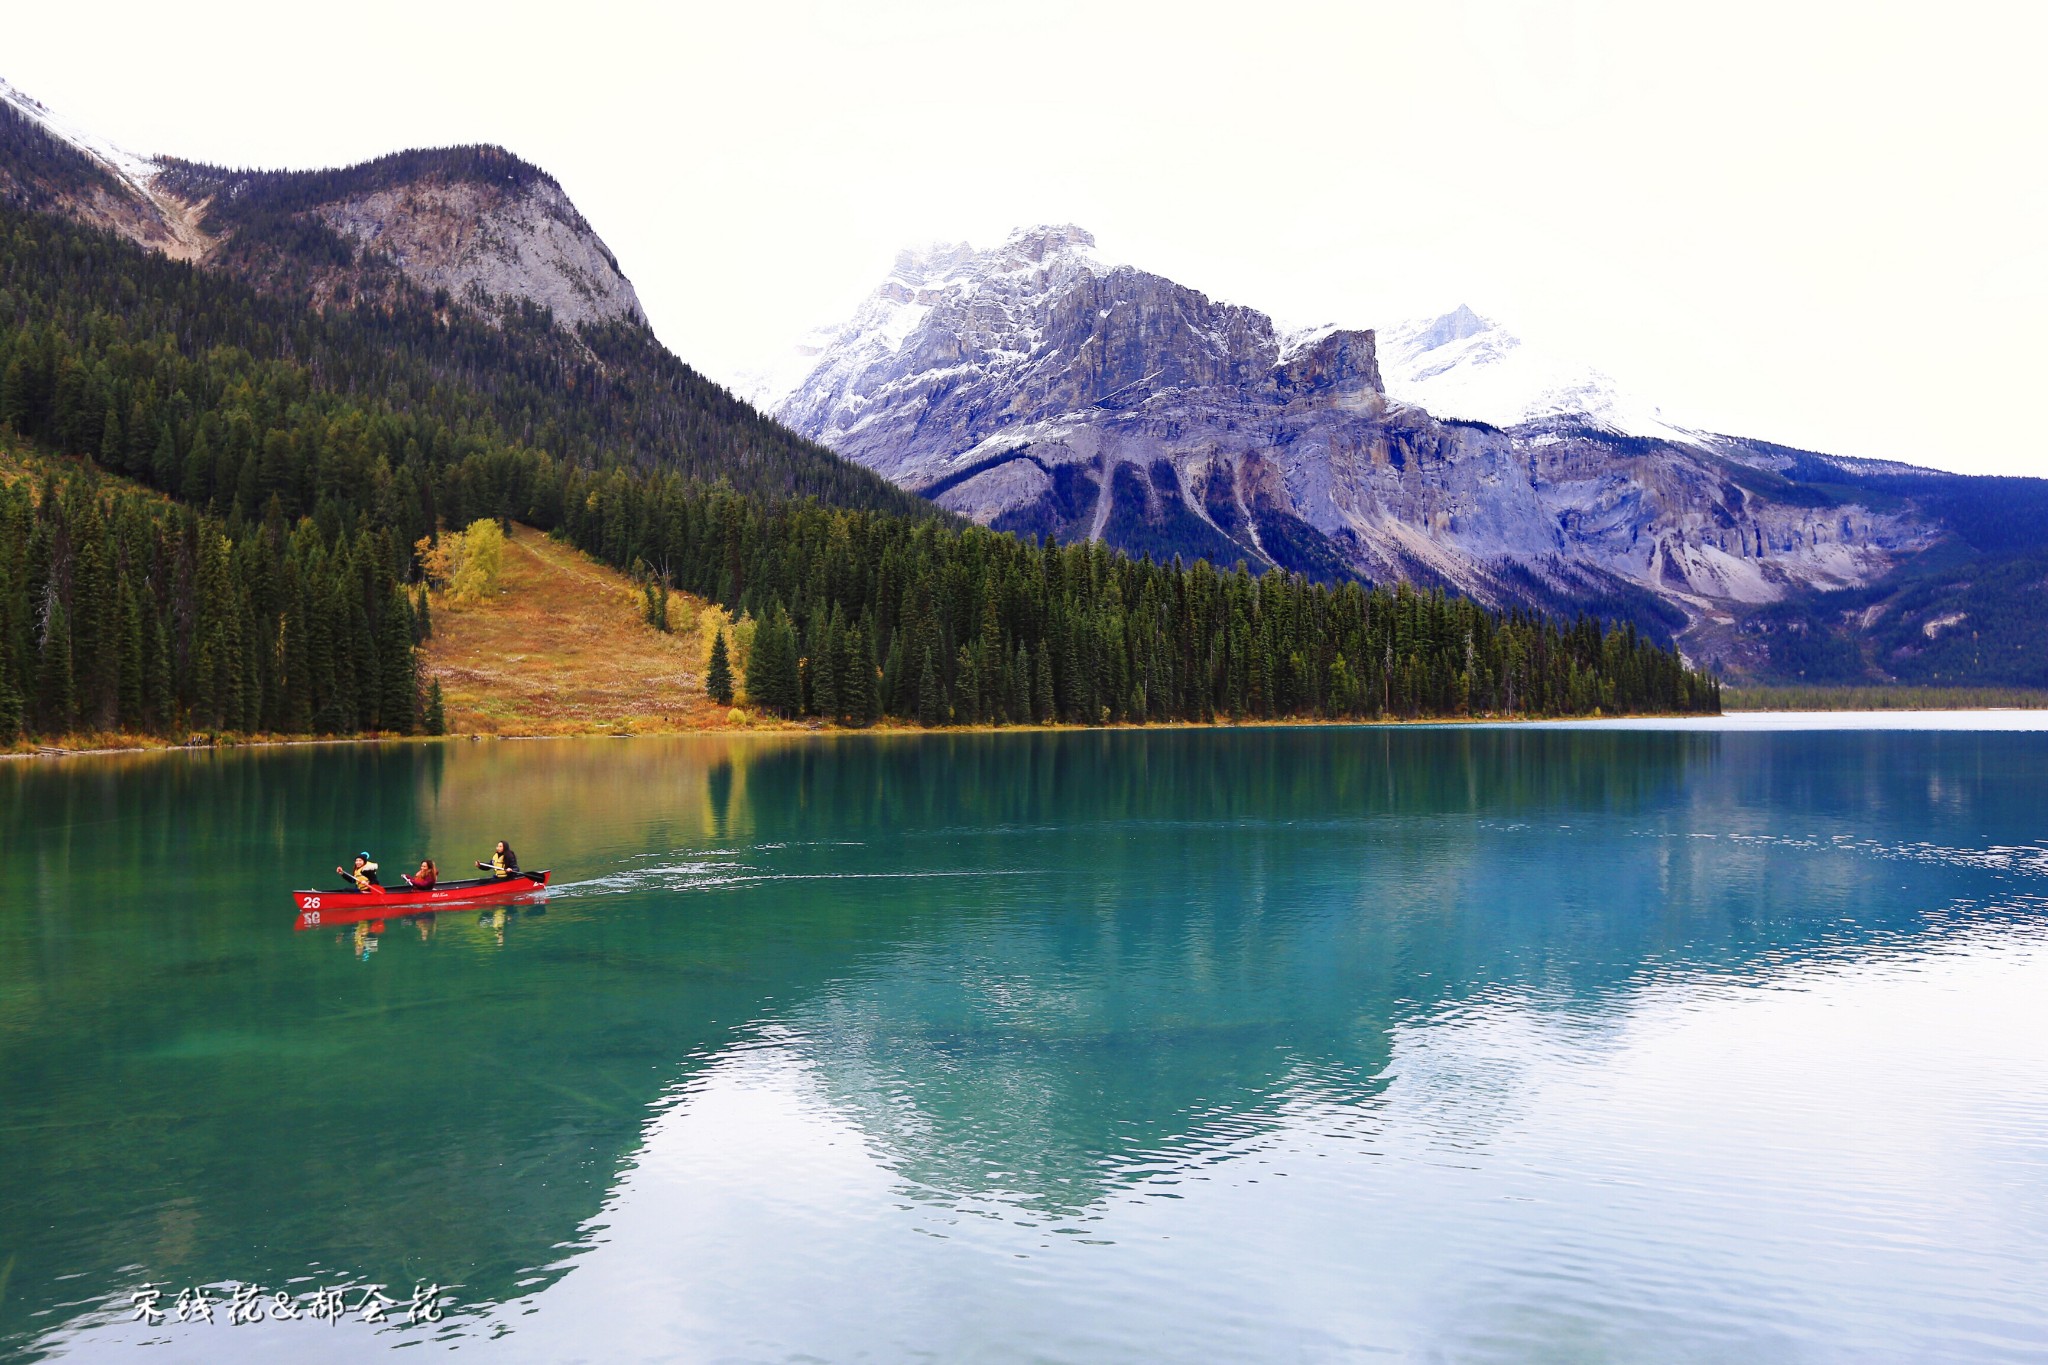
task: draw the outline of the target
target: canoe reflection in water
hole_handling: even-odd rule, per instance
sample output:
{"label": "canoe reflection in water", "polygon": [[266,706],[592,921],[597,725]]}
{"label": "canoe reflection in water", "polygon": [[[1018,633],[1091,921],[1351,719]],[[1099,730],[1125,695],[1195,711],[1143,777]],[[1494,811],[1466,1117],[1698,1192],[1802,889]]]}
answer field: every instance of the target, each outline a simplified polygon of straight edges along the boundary
{"label": "canoe reflection in water", "polygon": [[[319,927],[335,927],[344,931],[336,934],[335,942],[349,944],[355,956],[365,961],[377,950],[390,922],[410,923],[424,943],[436,938],[440,918],[445,915],[466,914],[470,907],[452,907],[443,910],[362,912],[344,921],[337,919]],[[547,910],[545,894],[536,893],[509,904],[496,903],[477,909],[475,922],[477,929],[489,931],[497,947],[505,946],[507,926],[523,914],[527,919],[545,915]],[[301,931],[309,926],[299,924]]]}

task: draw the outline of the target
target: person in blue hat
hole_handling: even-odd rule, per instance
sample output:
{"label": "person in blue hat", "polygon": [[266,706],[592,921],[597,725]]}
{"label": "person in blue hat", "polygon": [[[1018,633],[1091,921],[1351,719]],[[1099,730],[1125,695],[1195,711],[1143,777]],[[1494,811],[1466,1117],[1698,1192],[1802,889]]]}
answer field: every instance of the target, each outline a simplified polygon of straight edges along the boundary
{"label": "person in blue hat", "polygon": [[353,882],[357,890],[366,891],[376,888],[381,889],[378,864],[371,859],[368,851],[363,851],[356,856],[351,867],[346,869],[338,866],[335,870],[337,874]]}

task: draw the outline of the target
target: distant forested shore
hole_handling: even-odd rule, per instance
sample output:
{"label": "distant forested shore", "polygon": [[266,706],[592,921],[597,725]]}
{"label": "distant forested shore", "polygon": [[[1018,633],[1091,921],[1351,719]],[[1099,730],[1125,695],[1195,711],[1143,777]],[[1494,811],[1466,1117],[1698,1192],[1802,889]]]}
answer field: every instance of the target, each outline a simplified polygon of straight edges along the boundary
{"label": "distant forested shore", "polygon": [[1721,691],[1723,708],[1730,711],[1872,711],[1901,710],[2048,709],[2048,690],[2004,687],[1933,687],[1894,685],[1852,686],[1744,686],[1729,684]]}

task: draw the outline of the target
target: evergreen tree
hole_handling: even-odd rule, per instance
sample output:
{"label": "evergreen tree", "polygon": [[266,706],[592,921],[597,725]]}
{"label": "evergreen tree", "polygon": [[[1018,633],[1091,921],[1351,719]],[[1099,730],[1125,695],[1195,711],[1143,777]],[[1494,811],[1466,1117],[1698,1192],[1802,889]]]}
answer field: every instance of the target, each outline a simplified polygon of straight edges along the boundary
{"label": "evergreen tree", "polygon": [[99,445],[99,461],[109,468],[120,468],[125,460],[126,440],[118,409],[113,401],[109,400],[105,405]]}
{"label": "evergreen tree", "polygon": [[722,628],[717,631],[711,651],[706,677],[706,690],[711,699],[719,705],[728,706],[734,701],[734,688],[725,633]]}
{"label": "evergreen tree", "polygon": [[1017,644],[1015,657],[1008,670],[1008,699],[1006,719],[1019,724],[1031,723],[1034,718],[1031,691],[1033,676],[1029,651],[1021,639]]}
{"label": "evergreen tree", "polygon": [[395,584],[388,593],[380,633],[378,659],[382,680],[378,710],[379,728],[410,735],[415,729],[419,694],[413,647],[414,627],[408,595]]}
{"label": "evergreen tree", "polygon": [[152,728],[167,732],[175,729],[178,721],[174,677],[174,658],[165,617],[161,614],[154,614],[146,644],[143,699],[145,724]]}
{"label": "evergreen tree", "polygon": [[841,639],[836,612],[825,616],[814,636],[807,664],[810,676],[811,710],[829,720],[841,717],[840,676],[843,663]]}
{"label": "evergreen tree", "polygon": [[345,697],[345,732],[374,728],[381,691],[381,673],[378,667],[376,642],[360,585],[360,569],[350,564],[351,574],[338,580],[338,591],[345,607],[348,630],[342,638],[349,646],[350,673],[342,676],[337,669],[337,681]]}
{"label": "evergreen tree", "polygon": [[794,630],[779,604],[758,628],[748,663],[747,692],[750,701],[758,708],[787,717],[801,714],[802,699]]}
{"label": "evergreen tree", "polygon": [[840,717],[848,723],[865,727],[878,718],[877,672],[868,635],[859,623],[849,625],[842,638],[842,654],[840,672]]}
{"label": "evergreen tree", "polygon": [[425,711],[425,731],[430,735],[442,735],[446,733],[445,707],[441,684],[437,678],[430,683]]}
{"label": "evergreen tree", "polygon": [[917,693],[917,719],[919,724],[928,728],[943,724],[945,720],[944,699],[931,650],[928,646],[923,653]]}
{"label": "evergreen tree", "polygon": [[0,674],[0,746],[11,746],[20,739],[24,722],[22,699],[21,695],[4,674]]}
{"label": "evergreen tree", "polygon": [[152,481],[157,487],[167,489],[177,486],[180,481],[180,462],[171,426],[167,423],[162,426],[151,464]]}
{"label": "evergreen tree", "polygon": [[661,633],[669,633],[671,629],[668,604],[668,589],[665,581],[650,575],[643,586],[643,618],[646,623]]}
{"label": "evergreen tree", "polygon": [[142,606],[136,590],[124,577],[120,597],[120,652],[117,712],[119,726],[123,731],[136,732],[145,729],[145,631]]}
{"label": "evergreen tree", "polygon": [[52,583],[48,596],[48,603],[39,657],[36,716],[38,729],[48,734],[64,734],[75,725],[75,696],[71,634],[67,615]]}
{"label": "evergreen tree", "polygon": [[957,652],[955,663],[954,713],[953,718],[956,723],[977,724],[983,719],[979,704],[981,692],[981,673],[979,651],[975,647],[963,645]]}
{"label": "evergreen tree", "polygon": [[98,518],[88,512],[74,523],[79,539],[73,555],[70,622],[77,696],[78,724],[89,730],[110,730],[117,721],[118,683],[119,616],[114,578],[105,561]]}

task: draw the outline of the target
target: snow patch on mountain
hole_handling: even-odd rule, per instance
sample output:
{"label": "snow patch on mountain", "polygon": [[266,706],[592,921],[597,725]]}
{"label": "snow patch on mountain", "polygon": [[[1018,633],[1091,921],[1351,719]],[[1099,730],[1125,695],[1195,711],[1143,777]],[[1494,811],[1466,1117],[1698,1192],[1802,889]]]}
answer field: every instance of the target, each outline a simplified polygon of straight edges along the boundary
{"label": "snow patch on mountain", "polygon": [[0,77],[0,100],[56,137],[81,151],[139,192],[147,196],[149,183],[162,169],[157,161],[130,152],[60,115]]}
{"label": "snow patch on mountain", "polygon": [[1044,345],[1055,305],[1087,281],[1111,278],[1118,268],[1100,258],[1092,234],[1074,225],[1043,225],[1015,230],[1000,246],[980,251],[968,243],[941,243],[899,253],[888,276],[844,323],[812,332],[788,355],[743,379],[739,390],[759,406],[827,444],[838,445],[858,437],[878,413],[897,411],[911,394],[965,383],[998,384],[1024,367],[1064,366]]}
{"label": "snow patch on mountain", "polygon": [[1523,340],[1496,321],[1462,304],[1444,314],[1408,320],[1378,330],[1378,354],[1389,397],[1420,407],[1441,418],[1475,420],[1506,428],[1558,418],[1578,419],[1625,434],[1698,443],[1704,434],[1668,420],[1659,408],[1627,392],[1602,371]]}
{"label": "snow patch on mountain", "polygon": [[1074,225],[1044,225],[1015,230],[1000,246],[982,252],[967,242],[939,242],[899,252],[886,279],[844,322],[815,328],[787,352],[735,376],[734,391],[766,412],[777,413],[808,398],[810,408],[836,401],[851,415],[873,396],[862,391],[861,377],[891,366],[935,311],[976,301],[967,325],[957,335],[992,361],[1025,355],[1035,347],[1041,329],[1033,320],[1081,274],[1104,274],[1114,267],[1098,254],[1093,234]]}

